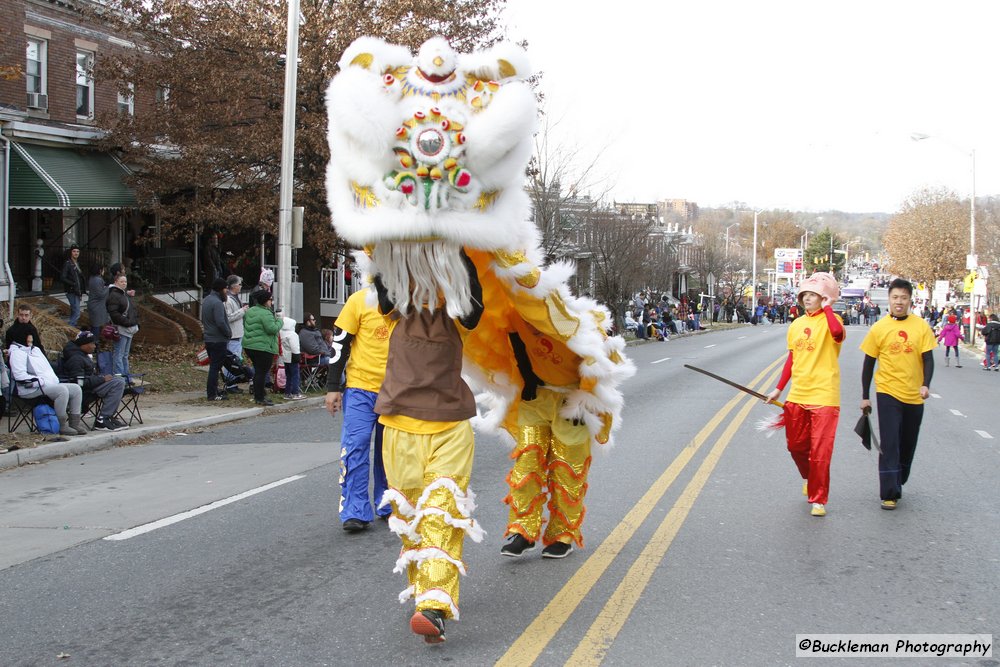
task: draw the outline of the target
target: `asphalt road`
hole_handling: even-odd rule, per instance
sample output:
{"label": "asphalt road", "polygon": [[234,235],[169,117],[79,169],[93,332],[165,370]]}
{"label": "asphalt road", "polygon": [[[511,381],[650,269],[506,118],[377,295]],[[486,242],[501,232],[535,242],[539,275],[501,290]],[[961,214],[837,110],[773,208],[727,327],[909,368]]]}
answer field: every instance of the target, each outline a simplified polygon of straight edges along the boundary
{"label": "asphalt road", "polygon": [[[784,356],[784,326],[760,326],[629,347],[639,371],[626,385],[625,424],[612,451],[596,453],[587,497],[586,548],[561,561],[503,558],[498,554],[505,522],[507,450],[490,436],[478,436],[472,488],[477,492],[477,517],[489,535],[480,545],[467,540],[460,621],[449,623],[445,645],[427,647],[407,630],[411,605],[397,604],[404,577],[391,573],[399,542],[381,523],[356,536],[343,533],[336,518],[339,422],[318,409],[268,417],[0,473],[0,623],[0,665],[564,665],[774,665],[794,663],[796,633],[1000,633],[1000,521],[997,509],[1000,374],[938,366],[914,468],[898,511],[879,509],[875,459],[851,432],[860,398],[861,327],[850,327],[841,360],[843,412],[834,456],[828,517],[812,518],[781,434],[768,438],[753,426],[775,410],[681,366],[689,362],[763,389],[771,388]],[[934,664],[997,665],[997,659],[937,659]],[[170,517],[178,520],[135,535],[123,531]],[[862,664],[906,664],[907,660],[875,658]]]}

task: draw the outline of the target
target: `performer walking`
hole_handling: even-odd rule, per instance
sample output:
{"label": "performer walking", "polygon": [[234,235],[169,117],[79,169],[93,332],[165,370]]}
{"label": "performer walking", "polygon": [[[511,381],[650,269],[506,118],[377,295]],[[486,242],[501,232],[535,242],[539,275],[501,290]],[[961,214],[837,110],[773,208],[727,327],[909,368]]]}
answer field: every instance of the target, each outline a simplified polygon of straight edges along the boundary
{"label": "performer walking", "polygon": [[[483,311],[481,290],[474,266],[463,252],[458,251],[468,273],[464,287],[466,312],[455,319],[447,312],[446,304],[433,301],[396,310],[394,302],[405,294],[410,280],[384,287],[379,276],[375,278],[381,312],[399,319],[391,334],[384,381],[374,408],[384,428],[383,453],[389,489],[384,495],[381,506],[391,504],[390,528],[400,536],[403,547],[394,571],[406,572],[410,586],[400,594],[401,601],[415,597],[416,610],[410,621],[411,630],[432,644],[444,641],[445,618],[458,618],[459,576],[466,574],[462,556],[465,534],[480,542],[485,533],[470,516],[475,507],[473,494],[469,488],[474,452],[473,432],[469,421],[476,413],[474,396],[461,376],[462,340],[456,322],[466,331],[476,328]],[[459,288],[459,276],[451,273],[437,285],[441,288]],[[444,266],[448,263],[443,252],[429,265]],[[414,253],[433,252],[434,246],[415,246]]]}
{"label": "performer walking", "polygon": [[[574,550],[574,542],[582,547],[581,527],[585,514],[584,500],[590,463],[590,432],[583,422],[566,419],[560,415],[566,392],[579,387],[579,379],[571,358],[566,366],[546,364],[546,381],[535,374],[526,346],[517,333],[511,333],[510,340],[522,381],[521,401],[516,409],[515,448],[511,455],[514,464],[507,477],[510,493],[504,500],[510,507],[505,543],[500,550],[504,556],[517,557],[534,548],[540,537],[545,545],[541,555],[546,558],[564,558]],[[551,349],[551,339],[537,331],[530,341],[535,349]],[[542,536],[543,512],[548,495],[549,520]],[[549,342],[550,346],[543,346],[542,341]]]}
{"label": "performer walking", "polygon": [[784,405],[784,423],[788,449],[805,483],[802,491],[812,505],[811,514],[818,517],[825,516],[830,484],[829,472],[840,408],[840,385],[839,356],[845,335],[842,320],[833,312],[832,304],[838,300],[840,293],[836,279],[830,273],[818,272],[802,281],[797,301],[805,313],[790,324],[787,335],[789,353],[777,386],[767,397],[767,403],[776,400],[791,378],[792,388]]}
{"label": "performer walking", "polygon": [[[390,335],[397,321],[381,314],[374,303],[375,294],[370,290],[360,290],[349,297],[335,323],[334,354],[328,367],[326,407],[332,416],[342,409],[344,414],[341,436],[341,489],[339,515],[344,531],[355,532],[365,530],[374,517],[372,501],[369,497],[369,473],[371,469],[374,486],[374,502],[377,506],[388,488],[382,454],[383,430],[374,409],[385,374]],[[380,518],[388,518],[390,510],[383,508],[377,511]],[[372,436],[374,430],[374,452],[372,456]],[[372,457],[374,467],[369,468]],[[346,366],[346,383],[343,377]]]}
{"label": "performer walking", "polygon": [[936,346],[935,334],[925,320],[910,314],[912,302],[912,283],[896,278],[889,286],[889,317],[881,319],[873,325],[860,346],[865,355],[862,373],[862,410],[871,409],[870,386],[877,361],[878,371],[874,372],[879,428],[882,451],[879,457],[879,473],[881,508],[894,511],[900,499],[903,486],[909,477],[923,415],[923,401],[928,397],[934,366],[932,351]]}

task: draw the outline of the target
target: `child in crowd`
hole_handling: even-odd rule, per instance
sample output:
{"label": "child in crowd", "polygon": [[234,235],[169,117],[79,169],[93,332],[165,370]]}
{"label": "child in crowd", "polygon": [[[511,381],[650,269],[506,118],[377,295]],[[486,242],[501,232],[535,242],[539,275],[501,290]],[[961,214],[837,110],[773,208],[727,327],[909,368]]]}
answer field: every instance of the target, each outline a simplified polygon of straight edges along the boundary
{"label": "child in crowd", "polygon": [[946,366],[950,366],[950,353],[953,348],[954,350],[957,369],[961,367],[958,347],[959,341],[964,341],[964,335],[959,324],[958,325],[956,315],[952,314],[947,317],[947,324],[941,330],[937,337],[938,341],[943,340],[946,347]]}

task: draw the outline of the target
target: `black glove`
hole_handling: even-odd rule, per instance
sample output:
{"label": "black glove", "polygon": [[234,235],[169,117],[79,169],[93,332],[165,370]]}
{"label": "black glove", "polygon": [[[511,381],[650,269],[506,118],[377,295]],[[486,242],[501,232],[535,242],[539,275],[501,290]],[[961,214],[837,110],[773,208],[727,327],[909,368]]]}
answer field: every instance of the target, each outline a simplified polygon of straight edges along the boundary
{"label": "black glove", "polygon": [[381,275],[376,275],[373,281],[376,291],[380,310],[383,315],[386,315],[395,309],[395,304],[389,297],[388,292],[381,279]]}
{"label": "black glove", "polygon": [[508,335],[519,371],[522,377],[524,384],[521,394],[521,401],[528,401],[534,400],[537,396],[537,388],[544,383],[533,371],[527,352],[526,347],[519,335],[515,332],[508,333]]}
{"label": "black glove", "polygon": [[475,265],[465,252],[463,248],[460,252],[461,258],[468,272],[472,305],[472,311],[465,316],[459,319],[460,323],[468,330],[474,329],[478,324],[484,311],[482,288]]}

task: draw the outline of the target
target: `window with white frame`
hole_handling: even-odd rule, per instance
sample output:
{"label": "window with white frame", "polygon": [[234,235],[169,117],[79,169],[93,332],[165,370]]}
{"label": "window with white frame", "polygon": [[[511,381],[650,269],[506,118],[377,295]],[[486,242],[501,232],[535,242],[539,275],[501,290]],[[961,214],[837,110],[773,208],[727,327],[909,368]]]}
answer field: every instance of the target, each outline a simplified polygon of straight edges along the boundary
{"label": "window with white frame", "polygon": [[94,54],[86,51],[76,51],[76,117],[92,119],[94,115],[94,85],[93,78]]}
{"label": "window with white frame", "polygon": [[47,44],[46,40],[28,36],[26,50],[26,65],[25,69],[26,81],[26,90],[28,94],[28,106],[34,108],[47,108],[46,98],[47,88]]}
{"label": "window with white frame", "polygon": [[119,114],[124,115],[134,115],[134,83],[128,83],[126,92],[119,91],[118,94],[117,106]]}
{"label": "window with white frame", "polygon": [[170,91],[169,87],[165,85],[161,85],[156,88],[156,104],[161,105],[165,104],[169,101],[170,95]]}

